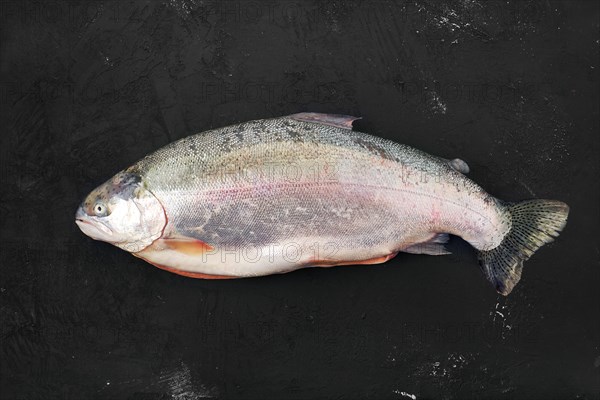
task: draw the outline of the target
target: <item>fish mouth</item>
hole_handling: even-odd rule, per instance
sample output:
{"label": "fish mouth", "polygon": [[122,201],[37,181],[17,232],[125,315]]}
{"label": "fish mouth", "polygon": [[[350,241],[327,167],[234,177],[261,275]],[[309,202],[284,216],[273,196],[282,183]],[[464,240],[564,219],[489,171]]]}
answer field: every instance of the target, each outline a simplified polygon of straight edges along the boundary
{"label": "fish mouth", "polygon": [[76,213],[75,217],[76,221],[82,222],[86,222],[86,218],[89,218],[83,209],[83,206],[79,206],[76,212]]}
{"label": "fish mouth", "polygon": [[105,241],[109,242],[113,237],[113,233],[111,229],[106,226],[101,222],[86,215],[81,206],[77,211],[75,221],[78,226],[83,233],[93,239],[98,240]]}

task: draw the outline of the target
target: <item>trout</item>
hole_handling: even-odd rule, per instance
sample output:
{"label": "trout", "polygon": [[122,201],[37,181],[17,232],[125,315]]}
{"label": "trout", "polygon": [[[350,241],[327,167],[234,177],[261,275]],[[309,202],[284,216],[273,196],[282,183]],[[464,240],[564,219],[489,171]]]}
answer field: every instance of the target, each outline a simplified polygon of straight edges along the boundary
{"label": "trout", "polygon": [[283,117],[251,121],[193,135],[167,145],[120,172],[90,193],[76,211],[76,223],[86,236],[110,243],[164,270],[194,278],[217,279],[252,277],[289,272],[300,268],[384,263],[400,252],[435,255],[450,254],[445,246],[450,235],[460,236],[474,248],[484,274],[500,294],[508,295],[520,280],[524,261],[543,245],[553,240],[565,226],[569,210],[565,203],[554,200],[528,200],[511,204],[493,197],[464,175],[470,171],[468,165],[460,159],[447,160],[398,143],[353,130],[354,116],[302,113]]}

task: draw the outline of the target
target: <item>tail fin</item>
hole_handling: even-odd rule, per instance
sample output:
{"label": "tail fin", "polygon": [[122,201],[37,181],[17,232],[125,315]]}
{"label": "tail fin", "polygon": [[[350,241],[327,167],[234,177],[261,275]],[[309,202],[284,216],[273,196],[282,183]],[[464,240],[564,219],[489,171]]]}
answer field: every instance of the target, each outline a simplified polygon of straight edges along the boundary
{"label": "tail fin", "polygon": [[530,200],[508,205],[507,209],[511,216],[512,226],[499,246],[491,250],[478,252],[479,263],[487,278],[495,287],[498,292],[505,296],[509,294],[520,279],[524,261],[528,259],[542,246],[557,237],[566,224],[569,208],[566,204],[559,201],[549,200]]}

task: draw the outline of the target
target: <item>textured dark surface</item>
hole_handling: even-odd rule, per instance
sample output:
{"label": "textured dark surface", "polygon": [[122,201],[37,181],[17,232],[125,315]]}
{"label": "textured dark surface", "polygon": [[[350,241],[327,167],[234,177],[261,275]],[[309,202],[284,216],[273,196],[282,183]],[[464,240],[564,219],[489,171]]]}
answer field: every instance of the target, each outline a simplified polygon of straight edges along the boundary
{"label": "textured dark surface", "polygon": [[[596,398],[600,390],[599,307],[598,22],[598,2],[375,1],[279,2],[168,0],[163,1],[1,2],[1,165],[0,395],[1,399],[74,398],[184,399],[197,397],[248,398]],[[303,111],[332,112],[364,116],[358,128],[447,158],[460,157],[470,163],[472,179],[501,199],[555,198],[571,205],[570,219],[560,238],[526,262],[522,281],[507,299],[496,294],[482,275],[469,248],[461,241],[453,240],[454,256],[436,257],[403,254],[384,265],[305,270],[286,275],[234,281],[206,281],[183,278],[155,268],[110,245],[90,240],[77,229],[73,216],[77,205],[92,188],[154,149],[185,135],[236,122]]]}

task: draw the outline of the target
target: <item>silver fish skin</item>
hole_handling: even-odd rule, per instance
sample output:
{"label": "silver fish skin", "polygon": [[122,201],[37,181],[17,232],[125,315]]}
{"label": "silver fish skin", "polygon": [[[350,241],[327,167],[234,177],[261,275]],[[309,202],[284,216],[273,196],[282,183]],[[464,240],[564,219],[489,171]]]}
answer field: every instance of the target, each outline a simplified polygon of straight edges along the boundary
{"label": "silver fish skin", "polygon": [[196,134],[172,143],[147,156],[93,191],[77,211],[76,220],[83,232],[95,239],[110,242],[163,269],[186,276],[205,278],[251,277],[292,271],[303,267],[382,263],[401,252],[439,255],[448,253],[444,246],[450,234],[459,236],[476,248],[484,274],[501,294],[508,295],[520,278],[523,264],[537,249],[557,236],[567,222],[568,205],[555,200],[532,200],[511,204],[498,200],[465,176],[470,167],[461,159],[447,160],[398,143],[352,130],[353,116],[303,113],[284,117],[252,121]]}

